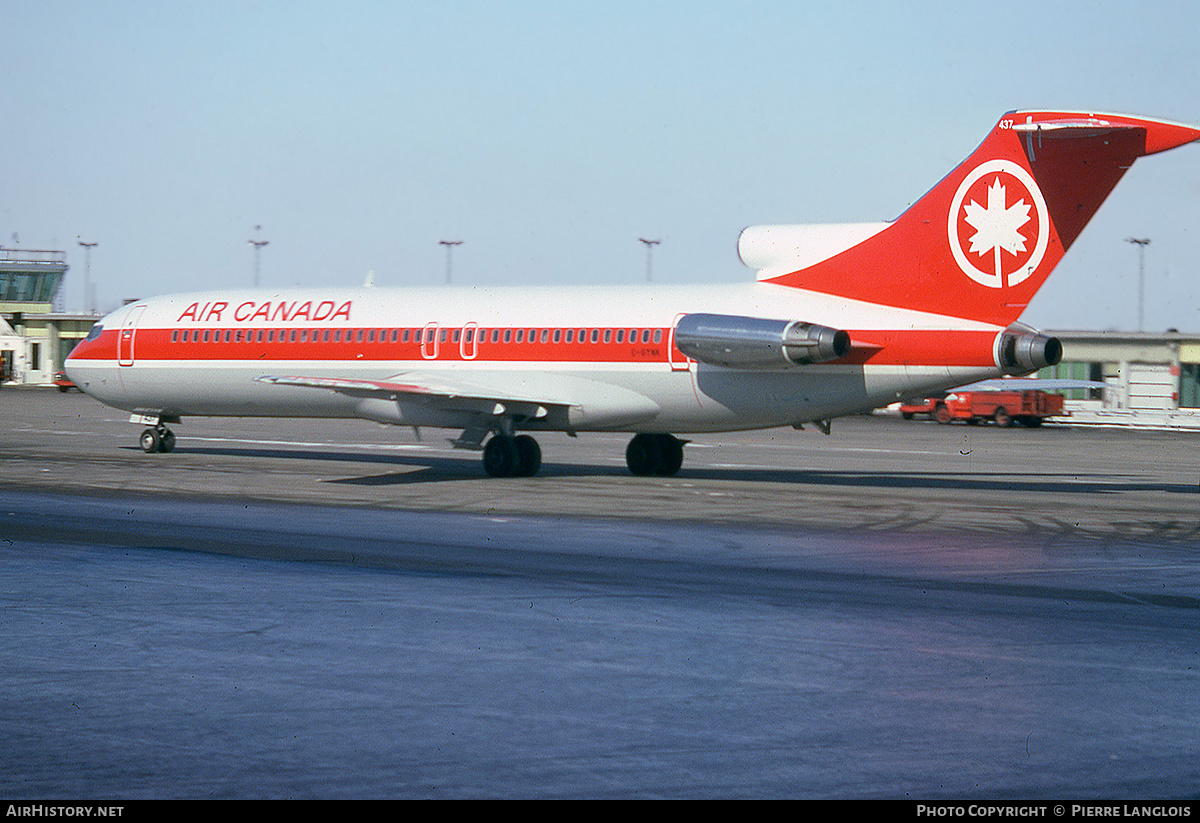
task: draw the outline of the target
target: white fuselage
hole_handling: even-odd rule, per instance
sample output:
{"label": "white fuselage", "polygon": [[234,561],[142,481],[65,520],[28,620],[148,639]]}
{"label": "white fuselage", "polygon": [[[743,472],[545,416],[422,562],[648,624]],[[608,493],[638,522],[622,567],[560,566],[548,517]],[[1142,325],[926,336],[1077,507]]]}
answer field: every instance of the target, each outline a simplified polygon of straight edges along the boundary
{"label": "white fuselage", "polygon": [[[67,362],[68,373],[81,388],[107,404],[134,412],[172,418],[192,415],[362,417],[404,425],[466,427],[490,410],[486,402],[429,402],[430,386],[449,385],[435,394],[543,402],[548,413],[523,416],[520,428],[574,431],[600,430],[693,432],[750,429],[827,419],[1000,374],[992,342],[1003,328],[984,323],[889,307],[760,282],[717,286],[665,286],[236,290],[179,295],[137,301],[106,316],[98,337],[81,345]],[[852,355],[836,362],[750,370],[724,368],[690,360],[673,347],[672,334],[679,316],[699,312],[816,322],[850,332]],[[421,392],[389,394],[333,391],[263,381],[280,376],[417,383]]]}

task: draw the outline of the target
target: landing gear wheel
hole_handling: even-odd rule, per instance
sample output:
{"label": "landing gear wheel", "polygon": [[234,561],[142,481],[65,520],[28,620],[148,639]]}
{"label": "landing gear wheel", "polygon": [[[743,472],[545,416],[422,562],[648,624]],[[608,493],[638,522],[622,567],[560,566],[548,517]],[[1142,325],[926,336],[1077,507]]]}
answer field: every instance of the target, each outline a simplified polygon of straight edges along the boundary
{"label": "landing gear wheel", "polygon": [[627,464],[632,474],[639,476],[673,476],[680,470],[683,458],[683,441],[669,434],[647,433],[639,433],[631,440],[626,451]]}
{"label": "landing gear wheel", "polygon": [[626,450],[626,458],[628,467],[631,473],[636,476],[647,476],[652,474],[656,458],[655,440],[653,435],[643,434],[637,434],[629,443]]}
{"label": "landing gear wheel", "polygon": [[683,441],[669,434],[663,434],[659,436],[662,449],[659,475],[664,476],[674,476],[679,472],[683,461]]}
{"label": "landing gear wheel", "polygon": [[161,426],[154,428],[147,428],[141,435],[139,443],[144,453],[153,453],[158,452],[167,453],[172,452],[176,444],[176,437],[170,429]]}
{"label": "landing gear wheel", "polygon": [[140,442],[140,446],[145,453],[154,453],[160,450],[162,442],[161,436],[157,430],[152,428],[148,428],[141,433]]}
{"label": "landing gear wheel", "polygon": [[515,438],[509,435],[497,434],[491,438],[485,446],[483,452],[483,462],[485,470],[490,477],[509,477],[515,474],[519,461],[519,453]]}
{"label": "landing gear wheel", "polygon": [[535,439],[528,435],[519,435],[514,438],[518,456],[517,465],[514,475],[524,477],[532,477],[539,472],[541,464],[541,452],[540,447]]}
{"label": "landing gear wheel", "polygon": [[541,450],[535,439],[528,435],[513,436],[500,433],[493,436],[488,442],[483,451],[483,461],[485,470],[491,477],[531,477],[539,472],[541,465]]}

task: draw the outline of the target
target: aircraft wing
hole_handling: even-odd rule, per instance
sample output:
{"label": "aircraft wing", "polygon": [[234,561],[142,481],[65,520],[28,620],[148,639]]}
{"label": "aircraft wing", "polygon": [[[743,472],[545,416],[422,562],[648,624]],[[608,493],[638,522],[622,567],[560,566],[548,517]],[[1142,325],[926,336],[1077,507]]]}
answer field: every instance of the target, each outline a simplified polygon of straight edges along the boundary
{"label": "aircraft wing", "polygon": [[567,398],[541,394],[516,392],[476,384],[439,374],[401,373],[382,380],[354,378],[297,376],[261,376],[256,381],[277,385],[326,389],[353,397],[366,398],[401,399],[421,401],[446,409],[478,410],[481,401],[504,405],[547,406],[568,406],[573,404]]}
{"label": "aircraft wing", "polygon": [[262,376],[254,379],[267,384],[330,390],[354,398],[417,403],[437,411],[470,413],[484,419],[508,416],[541,421],[552,415],[564,421],[568,432],[582,425],[594,429],[617,428],[652,419],[661,412],[659,405],[644,395],[626,388],[579,377],[538,373],[507,372],[498,376],[475,374],[465,381],[458,373],[442,371],[411,371],[380,379],[350,378],[323,376]]}

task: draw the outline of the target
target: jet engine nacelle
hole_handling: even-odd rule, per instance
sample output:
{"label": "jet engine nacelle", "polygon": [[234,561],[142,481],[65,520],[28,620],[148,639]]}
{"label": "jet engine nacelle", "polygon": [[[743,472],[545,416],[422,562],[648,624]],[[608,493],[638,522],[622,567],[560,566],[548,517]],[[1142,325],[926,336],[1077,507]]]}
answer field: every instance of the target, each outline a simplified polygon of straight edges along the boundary
{"label": "jet engine nacelle", "polygon": [[1058,364],[1062,356],[1062,343],[1056,338],[1038,333],[1030,329],[1011,328],[997,336],[996,351],[996,363],[1009,374],[1023,374],[1036,371],[1044,367]]}
{"label": "jet engine nacelle", "polygon": [[848,332],[802,321],[775,320],[749,317],[698,313],[685,315],[675,325],[675,346],[690,358],[703,363],[733,368],[754,369],[776,369],[834,360],[844,357],[851,346]]}

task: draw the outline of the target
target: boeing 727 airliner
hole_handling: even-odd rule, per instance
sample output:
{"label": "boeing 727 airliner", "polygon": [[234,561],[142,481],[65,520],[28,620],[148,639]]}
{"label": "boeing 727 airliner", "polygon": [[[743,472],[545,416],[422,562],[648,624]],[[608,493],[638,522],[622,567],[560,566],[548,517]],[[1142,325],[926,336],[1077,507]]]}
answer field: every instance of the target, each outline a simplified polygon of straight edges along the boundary
{"label": "boeing 727 airliner", "polygon": [[1200,128],[1153,119],[1091,112],[1015,111],[1004,115],[973,154],[894,221],[843,225],[772,225],[746,228],[737,242],[741,260],[759,272],[755,282],[717,286],[510,287],[496,288],[228,290],[140,299],[105,316],[66,361],[67,373],[81,389],[145,426],[140,443],[146,452],[171,452],[176,442],[169,425],[189,416],[354,417],[400,425],[454,429],[457,447],[482,450],[485,470],[492,476],[531,476],[541,468],[541,449],[529,432],[633,432],[625,457],[634,475],[674,475],[682,466],[684,434],[814,424],[828,431],[828,420],[988,378],[1030,373],[1061,358],[1060,342],[1020,323],[1019,315],[1134,159],[1200,139]]}

